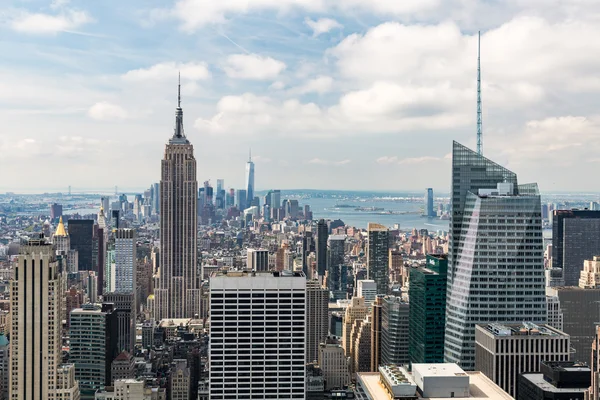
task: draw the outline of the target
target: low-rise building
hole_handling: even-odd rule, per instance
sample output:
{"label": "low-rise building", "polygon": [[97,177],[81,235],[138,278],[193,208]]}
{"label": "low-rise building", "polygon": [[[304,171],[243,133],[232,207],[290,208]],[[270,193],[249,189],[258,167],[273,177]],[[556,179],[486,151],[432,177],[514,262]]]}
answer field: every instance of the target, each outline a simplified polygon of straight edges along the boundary
{"label": "low-rise building", "polygon": [[591,370],[586,364],[570,361],[556,361],[554,362],[543,362],[539,373],[524,373],[519,376],[519,387],[517,400],[541,400],[552,399],[561,400],[565,399],[572,400],[585,400],[591,383]]}

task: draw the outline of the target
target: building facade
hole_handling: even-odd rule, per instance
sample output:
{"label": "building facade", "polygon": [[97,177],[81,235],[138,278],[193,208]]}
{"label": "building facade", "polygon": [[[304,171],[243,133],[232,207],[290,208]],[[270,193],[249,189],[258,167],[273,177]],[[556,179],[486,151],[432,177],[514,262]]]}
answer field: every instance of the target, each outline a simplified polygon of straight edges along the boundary
{"label": "building facade", "polygon": [[367,267],[368,279],[374,280],[377,286],[378,294],[387,295],[389,284],[389,230],[383,225],[372,223],[368,223],[368,230],[367,253]]}
{"label": "building facade", "polygon": [[14,268],[14,276],[10,283],[11,328],[10,333],[10,361],[11,369],[9,395],[11,400],[56,400],[58,387],[57,376],[61,361],[61,324],[62,290],[61,276],[52,246],[41,235],[31,239],[20,248],[17,264]]}
{"label": "building facade", "polygon": [[446,255],[428,255],[425,267],[410,268],[410,276],[409,297],[410,301],[409,320],[409,355],[411,363],[442,363],[444,359],[445,320],[446,306],[447,271],[448,263]]}
{"label": "building facade", "polygon": [[539,372],[543,361],[569,361],[570,351],[570,339],[568,335],[547,325],[537,325],[530,323],[511,325],[504,325],[492,323],[487,325],[476,325],[476,356],[475,369],[482,372],[513,397],[517,397],[518,383],[518,378],[521,373],[528,372]]}
{"label": "building facade", "polygon": [[137,264],[136,247],[136,234],[134,229],[125,229],[121,228],[114,231],[115,243],[115,252],[114,257],[115,267],[114,292],[121,293],[135,293],[137,287],[136,280],[136,268]]}
{"label": "building facade", "polygon": [[365,319],[368,313],[369,309],[366,304],[364,298],[357,297],[353,297],[350,303],[346,309],[344,315],[342,329],[342,345],[348,357],[350,357],[352,340],[352,330],[356,321],[360,321]]}
{"label": "building facade", "polygon": [[546,323],[546,309],[541,208],[540,196],[536,184],[518,185],[517,175],[458,143],[454,142],[453,153],[452,207],[446,312],[445,361],[458,363],[463,369],[473,370],[475,361],[475,325],[491,322],[512,323],[527,321],[538,323]]}
{"label": "building facade", "polygon": [[264,272],[269,271],[269,251],[262,249],[247,249],[247,268],[259,272]]}
{"label": "building facade", "polygon": [[68,232],[71,249],[78,251],[78,271],[89,270],[93,270],[95,263],[93,259],[94,241],[94,220],[68,220]]}
{"label": "building facade", "polygon": [[347,387],[351,381],[348,360],[342,347],[337,339],[332,337],[326,339],[324,343],[321,343],[319,350],[319,365],[323,371],[325,383],[325,390],[339,389]]}
{"label": "building facade", "polygon": [[381,323],[381,364],[396,364],[401,365],[408,364],[409,360],[409,317],[410,305],[398,296],[386,296],[382,298]]}
{"label": "building facade", "polygon": [[328,312],[329,290],[322,288],[318,280],[308,280],[306,284],[306,362],[309,363],[317,360],[320,343],[328,337],[329,323]]}
{"label": "building facade", "polygon": [[316,255],[317,271],[319,276],[324,276],[328,268],[327,262],[328,258],[328,236],[329,236],[327,223],[324,219],[320,219],[317,223],[316,230],[316,247],[315,245]]}
{"label": "building facade", "polygon": [[155,318],[159,320],[165,318],[179,318],[192,317],[200,312],[200,279],[197,269],[197,201],[198,185],[196,175],[196,163],[193,146],[185,136],[183,125],[183,112],[179,101],[176,111],[176,121],[174,134],[166,146],[161,166],[160,199],[160,228],[161,260],[158,286],[155,290]]}
{"label": "building facade", "polygon": [[305,399],[305,393],[306,279],[302,273],[270,273],[231,272],[211,279],[210,290],[211,338],[209,345],[210,363],[210,400],[283,398],[290,399]]}

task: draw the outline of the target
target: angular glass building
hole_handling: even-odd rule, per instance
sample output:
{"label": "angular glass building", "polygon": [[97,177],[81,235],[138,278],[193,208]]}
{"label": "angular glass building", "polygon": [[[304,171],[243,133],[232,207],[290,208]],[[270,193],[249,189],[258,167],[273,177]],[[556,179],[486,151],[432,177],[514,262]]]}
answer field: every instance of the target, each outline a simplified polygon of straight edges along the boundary
{"label": "angular glass building", "polygon": [[546,322],[541,205],[537,184],[518,185],[516,174],[454,141],[453,147],[451,235],[450,240],[448,275],[445,347],[445,361],[457,363],[465,370],[473,370],[475,358],[475,325],[492,322],[515,323],[529,321],[542,324]]}

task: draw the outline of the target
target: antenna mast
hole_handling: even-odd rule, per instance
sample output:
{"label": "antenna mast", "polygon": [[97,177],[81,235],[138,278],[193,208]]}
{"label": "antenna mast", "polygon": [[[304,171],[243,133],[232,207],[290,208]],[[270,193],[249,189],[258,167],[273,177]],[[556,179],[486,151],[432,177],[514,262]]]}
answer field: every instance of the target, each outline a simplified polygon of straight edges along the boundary
{"label": "antenna mast", "polygon": [[482,125],[482,111],[481,88],[481,77],[480,54],[480,30],[478,33],[478,47],[477,70],[477,153],[482,156],[483,150]]}

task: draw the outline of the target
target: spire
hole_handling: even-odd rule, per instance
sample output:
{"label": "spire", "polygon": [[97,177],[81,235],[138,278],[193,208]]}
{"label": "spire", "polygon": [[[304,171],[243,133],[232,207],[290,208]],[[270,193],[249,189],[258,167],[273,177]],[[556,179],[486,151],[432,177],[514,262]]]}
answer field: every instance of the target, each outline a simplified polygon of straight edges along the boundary
{"label": "spire", "polygon": [[178,95],[178,104],[176,110],[176,122],[173,139],[185,138],[183,126],[183,112],[181,106],[181,77],[179,72]]}
{"label": "spire", "polygon": [[482,111],[481,88],[481,78],[480,55],[480,30],[478,33],[478,46],[477,69],[477,153],[482,156],[483,152],[483,148],[482,127]]}
{"label": "spire", "polygon": [[250,147],[249,150],[249,162],[252,162],[251,149]]}
{"label": "spire", "polygon": [[105,217],[103,205],[101,203],[100,210],[97,217],[98,219],[98,226],[101,228],[105,229],[106,227],[106,217]]}
{"label": "spire", "polygon": [[55,233],[54,236],[63,236],[61,237],[67,236],[63,221],[62,216],[61,216]]}

